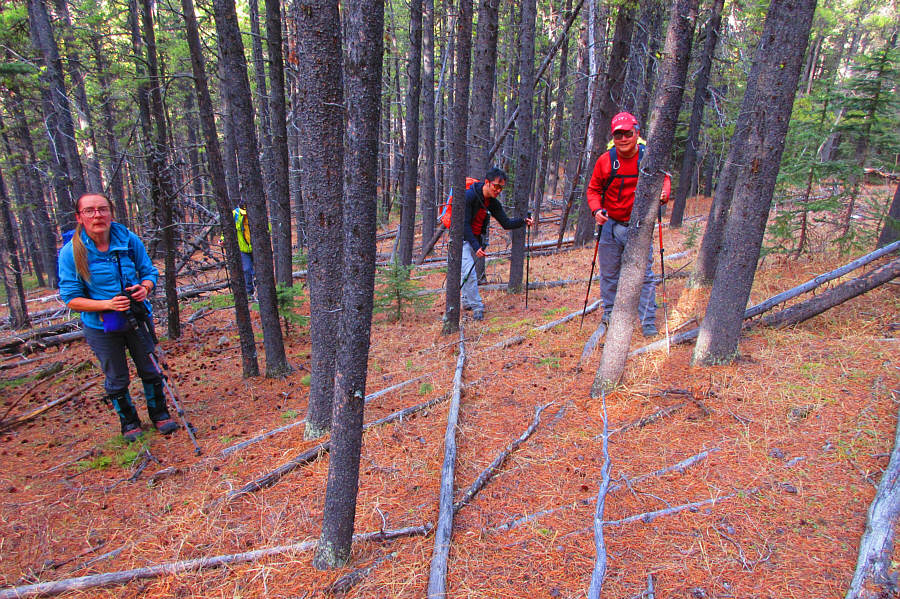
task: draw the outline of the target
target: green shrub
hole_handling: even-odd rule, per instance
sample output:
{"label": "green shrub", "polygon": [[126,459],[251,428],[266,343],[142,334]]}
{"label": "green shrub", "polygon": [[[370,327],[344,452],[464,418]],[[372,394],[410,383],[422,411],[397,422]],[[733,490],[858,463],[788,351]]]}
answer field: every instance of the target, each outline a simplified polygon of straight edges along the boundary
{"label": "green shrub", "polygon": [[389,266],[379,269],[376,275],[376,285],[374,307],[375,313],[387,313],[390,321],[399,321],[402,317],[405,308],[411,306],[418,313],[430,307],[433,298],[426,296],[419,295],[421,285],[410,278],[412,266],[403,266],[394,260]]}

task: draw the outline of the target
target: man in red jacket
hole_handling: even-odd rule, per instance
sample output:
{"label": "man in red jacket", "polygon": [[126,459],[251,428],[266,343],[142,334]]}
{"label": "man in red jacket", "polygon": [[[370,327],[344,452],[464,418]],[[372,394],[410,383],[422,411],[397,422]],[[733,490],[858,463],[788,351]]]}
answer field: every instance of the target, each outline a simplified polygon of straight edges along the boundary
{"label": "man in red jacket", "polygon": [[[611,119],[611,130],[614,146],[597,160],[586,194],[588,203],[595,220],[601,227],[598,255],[601,274],[601,294],[603,302],[603,321],[608,322],[613,308],[620,271],[622,254],[626,243],[639,172],[639,165],[646,147],[639,143],[639,126],[636,118],[628,112],[621,112]],[[658,334],[656,326],[655,278],[652,269],[653,258],[651,249],[648,258],[646,271],[639,304],[639,315],[644,336],[649,337]],[[660,203],[668,202],[671,183],[667,174],[664,180]]]}

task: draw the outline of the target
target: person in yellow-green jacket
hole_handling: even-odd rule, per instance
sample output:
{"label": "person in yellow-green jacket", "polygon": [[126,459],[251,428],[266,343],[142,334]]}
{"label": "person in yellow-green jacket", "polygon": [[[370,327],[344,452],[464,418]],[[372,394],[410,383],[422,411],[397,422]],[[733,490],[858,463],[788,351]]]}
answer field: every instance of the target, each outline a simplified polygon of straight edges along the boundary
{"label": "person in yellow-green jacket", "polygon": [[255,291],[255,274],[252,256],[252,248],[248,218],[242,203],[233,210],[233,219],[236,230],[238,243],[241,256],[242,267],[246,291],[248,298],[253,298]]}

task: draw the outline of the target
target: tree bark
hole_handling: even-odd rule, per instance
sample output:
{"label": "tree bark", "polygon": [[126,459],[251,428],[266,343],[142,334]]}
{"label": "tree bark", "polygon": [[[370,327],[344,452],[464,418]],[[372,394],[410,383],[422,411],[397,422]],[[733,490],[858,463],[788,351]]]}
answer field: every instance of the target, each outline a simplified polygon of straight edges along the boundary
{"label": "tree bark", "polygon": [[296,122],[300,131],[299,144],[305,176],[301,179],[308,235],[308,283],[310,292],[312,361],[307,420],[304,437],[312,440],[326,434],[331,428],[334,393],[335,358],[339,340],[337,333],[341,306],[342,232],[344,165],[343,137],[344,125],[344,101],[342,77],[339,1],[331,0],[298,1],[298,29],[296,38],[298,58],[305,67],[298,75],[298,104]]}
{"label": "tree bark", "polygon": [[[525,217],[529,207],[531,192],[531,179],[536,152],[533,125],[533,106],[535,82],[534,76],[536,0],[523,0],[521,4],[519,60],[519,80],[518,117],[516,121],[517,139],[515,154],[517,169],[517,180],[514,185],[513,217]],[[512,254],[511,252],[507,292],[512,293],[520,293],[523,288],[522,284],[525,258],[524,248],[526,231],[524,227],[511,231]]]}
{"label": "tree bark", "polygon": [[435,234],[436,218],[436,210],[438,203],[436,180],[435,115],[436,99],[434,81],[434,0],[424,0],[423,21],[422,90],[421,94],[422,110],[422,136],[424,167],[421,187],[422,237],[423,248],[421,259],[431,250],[424,249],[425,243]]}
{"label": "tree bark", "polygon": [[142,21],[148,73],[150,80],[150,103],[153,120],[155,121],[155,139],[147,139],[150,143],[150,167],[151,193],[161,213],[162,242],[165,268],[164,279],[167,313],[167,324],[169,339],[178,339],[181,333],[175,264],[176,250],[173,220],[174,207],[177,197],[173,174],[168,161],[168,129],[161,91],[163,84],[159,71],[151,0],[143,0]]}
{"label": "tree bark", "polygon": [[233,112],[235,141],[240,159],[241,190],[247,206],[253,250],[252,254],[255,272],[259,282],[258,289],[260,312],[266,358],[266,377],[277,377],[285,375],[292,369],[287,361],[277,308],[271,241],[268,230],[268,220],[254,124],[253,109],[242,42],[233,0],[213,0],[216,28],[220,42],[221,60],[225,71],[224,91],[228,95]]}
{"label": "tree bark", "polygon": [[405,120],[406,142],[404,157],[404,172],[402,186],[403,207],[399,229],[398,263],[405,265],[412,264],[414,238],[415,234],[416,194],[418,175],[419,133],[419,112],[421,89],[422,19],[422,0],[411,0],[409,10],[409,27],[410,45],[407,65],[408,83]]}
{"label": "tree bark", "polygon": [[693,356],[694,363],[711,364],[730,362],[737,355],[743,311],[750,294],[781,159],[804,54],[817,0],[771,0],[763,32],[754,57],[760,65],[757,80],[748,82],[748,91],[755,83],[764,102],[757,102],[749,114],[748,133],[745,156],[751,159],[738,175],[735,184],[735,196],[725,228],[724,238],[729,240],[719,261],[712,290]]}
{"label": "tree bark", "polygon": [[268,54],[270,65],[269,75],[270,91],[269,105],[271,114],[271,164],[272,180],[268,188],[273,222],[273,242],[275,275],[276,283],[289,287],[293,284],[292,273],[292,258],[293,254],[291,222],[291,205],[289,175],[289,154],[287,138],[287,121],[284,70],[281,6],[279,0],[266,0],[266,31]]}
{"label": "tree bark", "polygon": [[698,0],[678,0],[672,7],[664,53],[664,59],[658,107],[652,117],[650,138],[641,166],[626,244],[622,258],[621,269],[613,311],[599,368],[591,389],[591,396],[596,398],[617,385],[622,376],[635,324],[638,320],[638,306],[654,229],[665,172],[669,163],[679,111],[681,106],[691,50],[694,26],[697,15]]}
{"label": "tree bark", "polygon": [[699,136],[702,125],[704,109],[709,97],[708,88],[711,69],[719,36],[719,31],[724,0],[714,0],[711,10],[710,18],[705,31],[706,36],[700,68],[695,82],[693,103],[685,149],[678,184],[670,217],[669,226],[675,228],[681,227],[687,198],[695,177],[694,173],[699,145]]}
{"label": "tree bark", "polygon": [[[548,186],[551,196],[555,198],[559,177],[559,172],[565,100],[568,94],[568,60],[570,40],[568,34],[560,49],[559,70],[553,130],[551,144],[549,162],[550,182]],[[566,0],[565,9],[562,14],[567,15],[571,13],[571,0]]]}
{"label": "tree bark", "polygon": [[343,290],[339,328],[340,349],[335,376],[333,427],[322,530],[313,564],[320,569],[337,567],[349,560],[356,507],[365,393],[373,301],[376,243],[377,208],[374,201],[377,184],[377,151],[382,65],[384,14],[383,0],[359,0],[347,6],[345,29],[347,35],[345,73],[348,115],[346,132],[349,151],[345,160],[345,202],[348,208],[343,227],[344,251],[343,274]]}
{"label": "tree bark", "polygon": [[481,177],[491,165],[489,153],[492,141],[491,130],[491,114],[493,107],[493,94],[496,76],[497,46],[499,27],[499,0],[480,0],[478,19],[472,62],[472,100],[470,104],[469,126],[471,133],[468,139],[469,143],[468,170],[470,176]]}
{"label": "tree bark", "polygon": [[40,77],[43,85],[50,93],[50,99],[53,118],[48,129],[51,145],[61,150],[67,178],[66,187],[70,195],[64,200],[71,200],[71,204],[62,206],[67,221],[73,220],[74,203],[86,190],[82,165],[75,139],[74,126],[57,44],[54,38],[51,24],[44,0],[28,0],[28,14],[32,42],[42,55],[44,67]]}
{"label": "tree bark", "polygon": [[16,238],[13,229],[11,207],[2,173],[0,169],[0,239],[0,269],[9,308],[10,324],[15,329],[23,328],[29,325],[29,321],[19,260],[17,253]]}
{"label": "tree bark", "polygon": [[877,247],[883,247],[900,239],[900,183],[898,183],[890,208],[877,241]]}
{"label": "tree bark", "polygon": [[[472,7],[471,0],[460,0],[460,11],[456,28],[456,60],[453,95],[453,121],[449,137],[450,170],[453,189],[463,190],[460,195],[464,194],[465,186],[467,159],[466,135],[467,131],[471,57]],[[446,282],[446,300],[442,331],[446,335],[459,331],[460,313],[460,292],[463,233],[465,210],[454,210],[451,217],[450,242]]]}
{"label": "tree bark", "polygon": [[238,330],[242,359],[243,378],[259,376],[258,360],[247,295],[243,279],[241,260],[236,231],[233,225],[232,210],[227,188],[223,162],[216,129],[213,105],[207,81],[198,24],[192,0],[182,0],[182,5],[192,68],[197,94],[200,120],[206,143],[206,156],[224,241],[229,278],[235,304],[235,318]]}

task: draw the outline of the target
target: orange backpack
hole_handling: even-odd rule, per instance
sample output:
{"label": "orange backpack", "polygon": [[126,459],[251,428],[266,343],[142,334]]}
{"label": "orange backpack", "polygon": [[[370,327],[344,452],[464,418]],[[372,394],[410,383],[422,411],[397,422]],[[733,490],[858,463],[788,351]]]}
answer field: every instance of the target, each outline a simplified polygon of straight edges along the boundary
{"label": "orange backpack", "polygon": [[[446,203],[442,207],[442,211],[440,215],[440,219],[443,225],[449,230],[451,223],[453,192],[451,187],[449,196]],[[466,179],[466,190],[468,190],[474,183],[479,182],[479,179],[468,177]]]}

